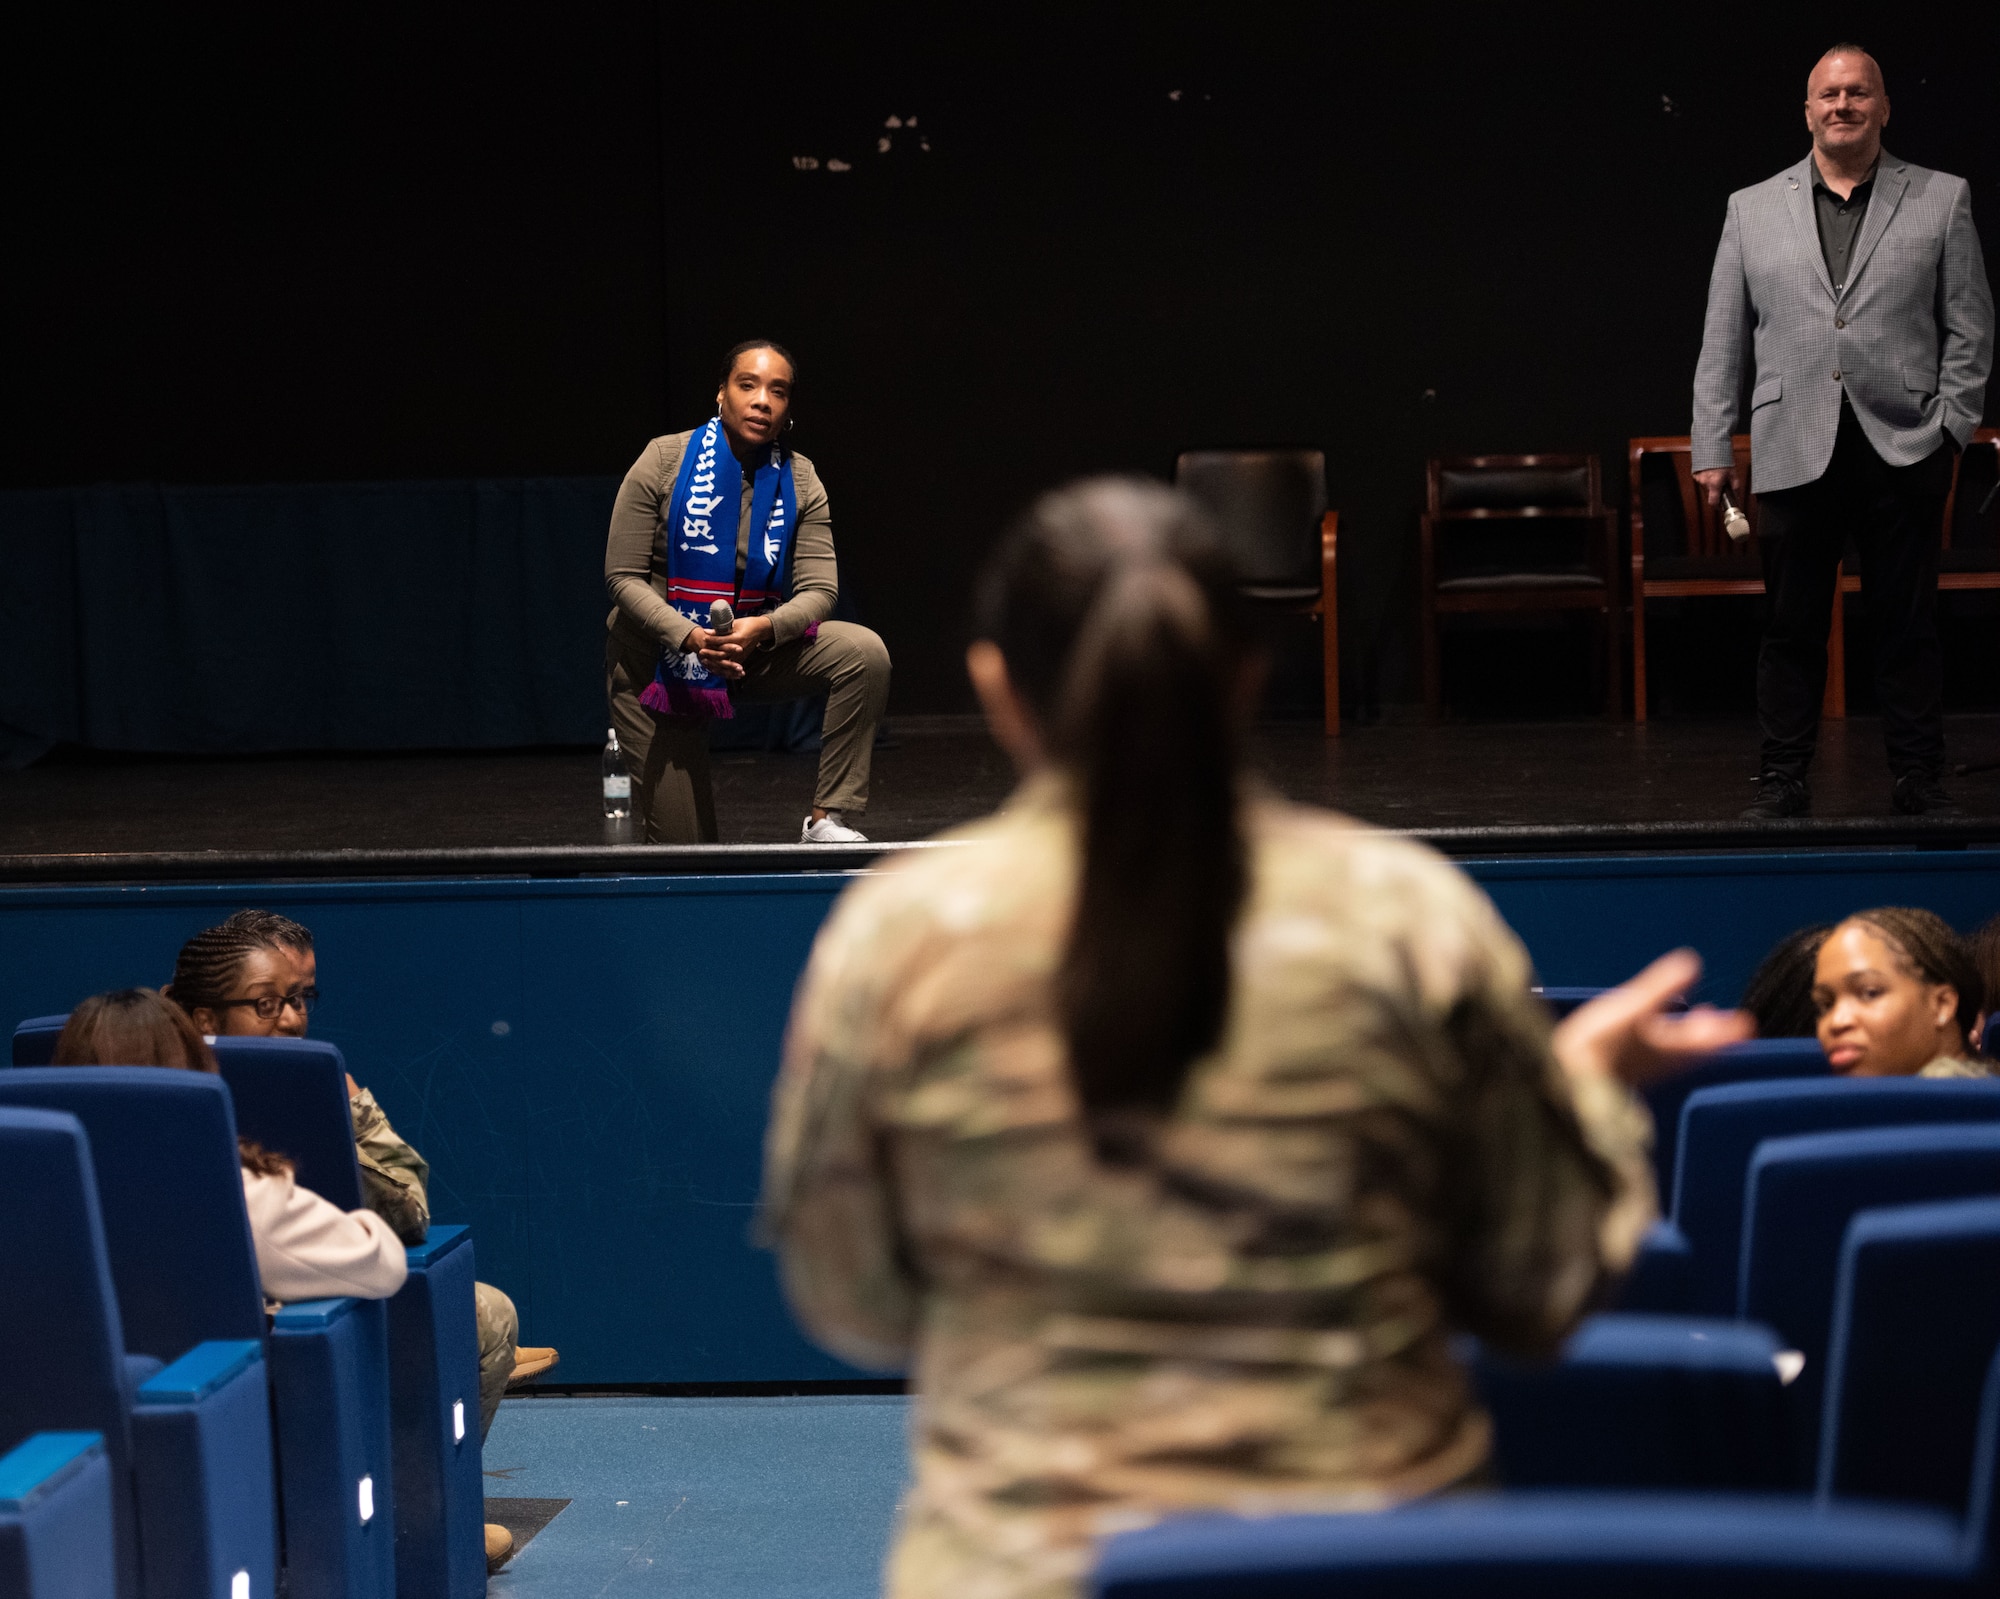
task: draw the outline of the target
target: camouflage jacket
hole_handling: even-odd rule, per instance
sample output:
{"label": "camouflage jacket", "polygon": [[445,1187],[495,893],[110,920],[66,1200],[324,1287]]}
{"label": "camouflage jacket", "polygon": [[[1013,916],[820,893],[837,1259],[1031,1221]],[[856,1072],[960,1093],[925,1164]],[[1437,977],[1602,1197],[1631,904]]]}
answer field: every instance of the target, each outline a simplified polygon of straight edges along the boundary
{"label": "camouflage jacket", "polygon": [[767,1148],[765,1217],[794,1307],[819,1340],[853,1362],[912,1370],[914,1474],[886,1584],[899,1599],[1064,1599],[1080,1591],[1096,1537],[1176,1510],[1369,1508],[1441,1489],[1481,1471],[1490,1429],[1446,1343],[1460,1329],[1522,1354],[1552,1350],[1631,1255],[1655,1212],[1644,1108],[1612,1083],[1575,1094],[1557,1070],[1525,953],[1476,886],[1430,851],[1333,816],[1260,798],[1245,806],[1253,880],[1234,939],[1232,1008],[1220,1046],[1196,1066],[1150,1166],[1112,1169],[1096,1161],[1069,1081],[1052,995],[1075,880],[1076,832],[1063,787],[1043,777],[1001,814],[956,834],[974,846],[930,853],[849,889],[819,937],[792,1019]]}
{"label": "camouflage jacket", "polygon": [[350,1110],[355,1130],[356,1148],[365,1205],[388,1222],[406,1246],[423,1243],[430,1219],[426,1187],[430,1167],[423,1157],[398,1135],[367,1087],[350,1096]]}
{"label": "camouflage jacket", "polygon": [[1986,1080],[2000,1074],[1992,1063],[1983,1059],[1942,1056],[1922,1068],[1916,1075],[1925,1078]]}

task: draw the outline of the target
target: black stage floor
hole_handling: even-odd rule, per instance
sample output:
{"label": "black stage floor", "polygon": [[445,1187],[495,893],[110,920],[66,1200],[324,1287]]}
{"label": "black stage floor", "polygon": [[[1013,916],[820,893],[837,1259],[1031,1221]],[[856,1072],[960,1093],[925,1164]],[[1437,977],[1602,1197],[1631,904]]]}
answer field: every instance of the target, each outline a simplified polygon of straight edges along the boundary
{"label": "black stage floor", "polygon": [[[629,844],[629,836],[601,817],[596,751],[543,750],[519,752],[233,758],[120,757],[59,751],[26,770],[0,774],[0,873],[20,879],[65,857],[218,851],[268,856],[297,852],[547,850]],[[1368,727],[1329,742],[1314,724],[1263,724],[1252,737],[1255,765],[1283,793],[1398,829],[1512,831],[1597,848],[1621,838],[1744,844],[1732,819],[1750,797],[1757,734],[1748,722],[1659,721],[1649,724],[1577,722]],[[1011,787],[1011,770],[973,718],[898,719],[876,762],[873,806],[861,825],[878,842],[916,840],[991,809]],[[812,793],[814,755],[729,753],[716,756],[717,798],[725,844],[794,844]],[[1892,816],[1878,723],[1858,718],[1828,724],[1814,775],[1816,834],[1882,843],[1860,819]],[[1974,821],[1964,840],[2000,838],[2000,771],[1954,778],[1950,785]],[[2000,715],[1952,717],[1949,734],[1954,762],[2000,761]],[[1770,841],[1809,842],[1803,831],[1786,823]]]}

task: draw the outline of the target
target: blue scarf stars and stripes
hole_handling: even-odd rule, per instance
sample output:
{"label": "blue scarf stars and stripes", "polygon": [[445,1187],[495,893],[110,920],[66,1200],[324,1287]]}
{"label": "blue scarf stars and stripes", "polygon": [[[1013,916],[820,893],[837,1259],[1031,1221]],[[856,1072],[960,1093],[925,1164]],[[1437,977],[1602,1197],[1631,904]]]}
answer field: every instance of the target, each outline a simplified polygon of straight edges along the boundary
{"label": "blue scarf stars and stripes", "polygon": [[[737,615],[755,615],[778,601],[798,512],[796,487],[790,454],[775,441],[755,469],[751,509],[752,536],[739,585],[736,567],[736,527],[741,467],[730,451],[718,417],[689,438],[665,519],[669,605],[699,626],[707,628],[714,599],[728,600]],[[708,670],[695,652],[663,651],[653,681],[641,694],[641,703],[657,715],[690,720],[727,719],[734,715],[725,680]]]}

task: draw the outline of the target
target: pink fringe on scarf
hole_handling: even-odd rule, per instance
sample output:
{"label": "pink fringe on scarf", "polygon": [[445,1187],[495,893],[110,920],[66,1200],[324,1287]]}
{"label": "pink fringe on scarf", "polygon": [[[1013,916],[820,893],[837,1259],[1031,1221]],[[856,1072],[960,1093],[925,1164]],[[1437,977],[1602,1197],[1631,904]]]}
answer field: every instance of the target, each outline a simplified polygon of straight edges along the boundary
{"label": "pink fringe on scarf", "polygon": [[645,687],[640,697],[641,706],[661,717],[697,721],[733,719],[733,706],[726,690],[694,687],[677,681],[663,685],[657,680]]}

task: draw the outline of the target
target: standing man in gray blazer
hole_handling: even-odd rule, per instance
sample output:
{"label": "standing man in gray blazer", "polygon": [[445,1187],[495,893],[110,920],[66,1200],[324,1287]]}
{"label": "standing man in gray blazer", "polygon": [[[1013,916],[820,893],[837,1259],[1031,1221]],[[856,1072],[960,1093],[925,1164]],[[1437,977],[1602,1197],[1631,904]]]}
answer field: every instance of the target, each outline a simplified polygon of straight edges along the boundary
{"label": "standing man in gray blazer", "polygon": [[1896,810],[1908,814],[1955,814],[1943,785],[1942,658],[1935,615],[1942,515],[1956,456],[1980,424],[1993,350],[1993,302],[1964,180],[1897,159],[1880,146],[1891,108],[1879,66],[1862,47],[1843,43],[1826,52],[1809,75],[1805,113],[1814,148],[1803,161],[1731,197],[1709,290],[1703,345],[1694,386],[1692,465],[1710,504],[1744,493],[1730,443],[1748,409],[1767,601],[1756,691],[1763,738],[1757,796],[1745,818],[1795,817],[1811,808],[1805,777],[1815,748],[1837,568],[1853,540],[1876,646],[1876,675]]}

